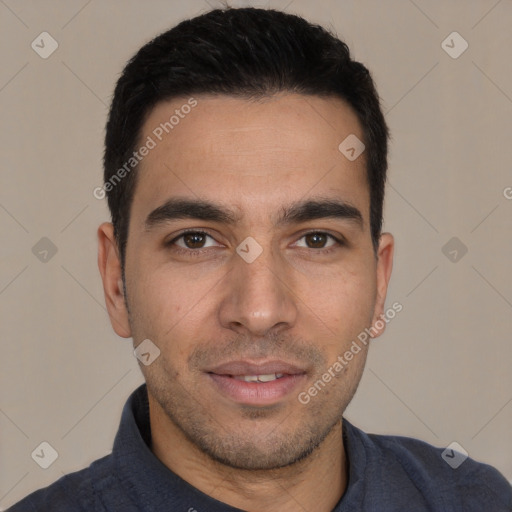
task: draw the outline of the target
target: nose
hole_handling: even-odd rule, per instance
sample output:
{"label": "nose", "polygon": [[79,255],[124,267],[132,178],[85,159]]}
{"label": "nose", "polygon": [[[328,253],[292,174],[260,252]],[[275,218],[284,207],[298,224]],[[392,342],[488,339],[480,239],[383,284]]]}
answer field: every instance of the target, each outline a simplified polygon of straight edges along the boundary
{"label": "nose", "polygon": [[272,331],[280,332],[293,326],[297,318],[297,305],[296,298],[293,292],[293,285],[286,270],[270,249],[264,249],[262,253],[250,264],[236,254],[234,257],[233,268],[227,275],[224,283],[225,291],[220,306],[219,313],[221,325],[240,334],[250,334],[254,336],[265,336]]}

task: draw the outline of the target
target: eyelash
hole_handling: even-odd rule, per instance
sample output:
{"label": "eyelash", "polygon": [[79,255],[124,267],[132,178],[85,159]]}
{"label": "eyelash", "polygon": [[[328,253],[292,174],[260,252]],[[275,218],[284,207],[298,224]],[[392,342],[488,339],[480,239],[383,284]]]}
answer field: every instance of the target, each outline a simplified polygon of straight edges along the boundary
{"label": "eyelash", "polygon": [[[193,230],[187,230],[182,232],[177,236],[164,244],[168,247],[170,247],[179,254],[183,254],[197,256],[201,256],[203,252],[208,250],[209,248],[190,249],[181,247],[175,245],[175,242],[188,234],[197,234],[214,238],[210,233],[199,229],[195,229]],[[325,235],[335,241],[336,245],[324,249],[320,248],[320,249],[309,248],[305,247],[305,249],[310,249],[316,253],[327,254],[340,247],[346,246],[346,242],[341,238],[339,238],[329,233],[321,231],[315,231],[315,230],[303,234],[299,239],[299,240],[309,235],[318,234]]]}

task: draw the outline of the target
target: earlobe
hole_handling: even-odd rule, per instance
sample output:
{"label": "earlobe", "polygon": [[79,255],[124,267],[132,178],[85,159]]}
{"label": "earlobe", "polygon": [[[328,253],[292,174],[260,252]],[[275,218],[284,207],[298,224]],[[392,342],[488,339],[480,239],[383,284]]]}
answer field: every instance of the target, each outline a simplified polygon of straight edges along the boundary
{"label": "earlobe", "polygon": [[128,312],[126,308],[123,283],[122,278],[121,264],[116,241],[114,235],[113,224],[106,222],[99,226],[97,233],[98,237],[98,265],[102,280],[106,305],[113,329],[120,336],[126,338],[132,337],[129,322]]}
{"label": "earlobe", "polygon": [[389,283],[392,271],[394,248],[394,237],[389,233],[382,233],[379,243],[377,258],[376,279],[377,279],[376,300],[372,322],[371,337],[375,338],[381,335],[385,331],[386,322],[383,318],[386,297]]}

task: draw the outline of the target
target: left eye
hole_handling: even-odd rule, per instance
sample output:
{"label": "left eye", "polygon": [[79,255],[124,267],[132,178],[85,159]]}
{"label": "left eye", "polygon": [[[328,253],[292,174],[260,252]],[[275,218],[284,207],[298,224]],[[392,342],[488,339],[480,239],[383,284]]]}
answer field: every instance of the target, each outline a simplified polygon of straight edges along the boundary
{"label": "left eye", "polygon": [[[302,236],[300,240],[304,239],[306,240],[305,245],[299,245],[299,246],[308,248],[317,249],[322,249],[330,247],[341,242],[335,237],[327,233],[319,232],[312,232],[306,234]],[[330,241],[332,242],[329,246],[325,244]]]}

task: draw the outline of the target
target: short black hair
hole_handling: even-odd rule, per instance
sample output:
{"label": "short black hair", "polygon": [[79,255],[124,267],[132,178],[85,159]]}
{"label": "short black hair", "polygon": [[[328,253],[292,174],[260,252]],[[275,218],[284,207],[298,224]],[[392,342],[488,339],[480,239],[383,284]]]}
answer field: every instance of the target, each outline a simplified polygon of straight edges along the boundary
{"label": "short black hair", "polygon": [[131,172],[126,172],[126,162],[130,161],[137,146],[145,120],[157,103],[179,97],[203,94],[225,95],[249,99],[265,98],[282,92],[341,98],[356,112],[363,130],[367,175],[370,197],[370,226],[373,245],[376,251],[382,228],[382,216],[387,164],[388,129],[380,107],[379,98],[369,71],[364,65],[352,59],[347,45],[324,28],[310,23],[298,16],[271,9],[228,8],[211,11],[180,23],[143,46],[126,65],[116,85],[106,127],[104,162],[105,187],[123,270],[131,207],[137,180],[136,164]]}

